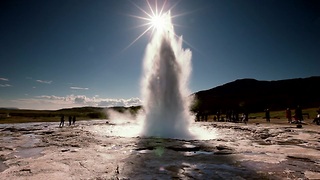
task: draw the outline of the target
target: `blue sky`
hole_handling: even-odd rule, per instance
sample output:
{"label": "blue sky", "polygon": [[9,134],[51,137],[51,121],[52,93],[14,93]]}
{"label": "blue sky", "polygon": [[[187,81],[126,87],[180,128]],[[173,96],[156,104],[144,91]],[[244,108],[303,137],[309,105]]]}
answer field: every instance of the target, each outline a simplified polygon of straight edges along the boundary
{"label": "blue sky", "polygon": [[[150,13],[146,1],[142,0],[58,0],[52,1],[30,0],[5,0],[0,2],[0,107],[15,107],[27,109],[56,109],[79,106],[97,106],[136,105],[140,103],[140,79],[145,48],[151,37],[150,31],[129,47],[127,46],[144,31],[147,27],[136,27],[146,22],[131,16],[146,16],[135,4]],[[173,19],[176,35],[182,35],[186,42],[183,48],[190,48],[192,52],[192,71],[189,88],[193,92],[208,89],[242,78],[252,78],[260,80],[274,80],[320,76],[320,14],[319,1],[241,0],[212,1],[206,0],[169,0],[166,5],[167,9],[176,4],[171,11],[171,15],[181,15]],[[150,4],[155,4],[155,0],[149,0]],[[163,1],[158,0],[158,4],[162,5]]]}

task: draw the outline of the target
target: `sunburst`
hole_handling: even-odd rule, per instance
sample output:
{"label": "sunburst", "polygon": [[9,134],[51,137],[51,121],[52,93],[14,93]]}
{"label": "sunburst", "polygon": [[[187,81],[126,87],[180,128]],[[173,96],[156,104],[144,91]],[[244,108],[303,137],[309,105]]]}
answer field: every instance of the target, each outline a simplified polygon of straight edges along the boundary
{"label": "sunburst", "polygon": [[[164,0],[162,5],[160,9],[158,7],[158,1],[154,0],[154,7],[151,6],[150,0],[146,0],[149,9],[145,10],[133,2],[131,0],[131,3],[141,11],[146,16],[128,15],[130,16],[144,21],[146,22],[142,24],[137,26],[138,27],[146,27],[146,29],[136,38],[124,49],[126,49],[133,45],[136,42],[143,36],[150,31],[152,36],[155,32],[160,34],[164,32],[169,31],[176,37],[179,37],[175,33],[173,29],[174,26],[180,26],[172,22],[172,19],[181,16],[188,14],[193,12],[188,12],[181,14],[171,15],[171,12],[174,7],[179,4],[180,1],[176,1],[176,3],[172,5],[169,9],[165,10],[165,6],[167,5],[168,0]],[[182,41],[191,47],[193,47],[191,44],[184,40]]]}
{"label": "sunburst", "polygon": [[163,3],[160,9],[158,9],[158,4],[157,0],[153,1],[155,2],[155,4],[153,8],[149,0],[145,0],[148,6],[148,12],[133,2],[131,1],[132,4],[137,7],[140,11],[144,13],[145,16],[128,15],[130,16],[144,21],[146,22],[136,27],[146,27],[146,29],[135,39],[128,45],[125,49],[129,48],[131,46],[143,36],[148,32],[151,31],[151,34],[154,34],[155,32],[160,33],[170,30],[174,24],[172,24],[171,20],[172,18],[170,12],[174,7],[177,3],[166,11],[164,10],[167,3],[167,0],[163,1]]}

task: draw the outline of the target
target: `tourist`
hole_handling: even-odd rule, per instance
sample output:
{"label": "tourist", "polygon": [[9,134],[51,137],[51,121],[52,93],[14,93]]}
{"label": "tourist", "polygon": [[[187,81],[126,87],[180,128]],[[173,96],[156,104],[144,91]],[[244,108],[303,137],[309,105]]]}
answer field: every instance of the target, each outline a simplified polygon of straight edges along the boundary
{"label": "tourist", "polygon": [[229,110],[227,110],[226,113],[226,121],[230,121],[230,119],[231,119],[229,114]]}
{"label": "tourist", "polygon": [[235,122],[239,122],[239,115],[238,111],[235,111]]}
{"label": "tourist", "polygon": [[318,110],[317,111],[317,115],[315,119],[314,118],[313,123],[317,123],[315,124],[320,125],[320,109]]}
{"label": "tourist", "polygon": [[242,122],[244,122],[246,125],[248,121],[248,116],[246,112],[244,113],[243,113],[241,118]]}
{"label": "tourist", "polygon": [[270,111],[271,110],[267,109],[265,111],[265,117],[267,122],[270,122]]}
{"label": "tourist", "polygon": [[296,109],[295,110],[295,116],[299,124],[302,120],[303,122],[303,119],[302,110],[300,106],[298,105]]}
{"label": "tourist", "polygon": [[287,108],[286,111],[286,118],[288,119],[288,123],[292,123],[292,117],[290,108]]}
{"label": "tourist", "polygon": [[64,114],[63,116],[62,114],[60,123],[59,127],[63,127],[64,125]]}
{"label": "tourist", "polygon": [[75,125],[76,117],[77,116],[73,116],[73,125]]}
{"label": "tourist", "polygon": [[73,117],[69,116],[69,126],[71,126],[72,118]]}
{"label": "tourist", "polygon": [[216,116],[217,114],[217,120],[220,121],[220,111],[217,111]]}

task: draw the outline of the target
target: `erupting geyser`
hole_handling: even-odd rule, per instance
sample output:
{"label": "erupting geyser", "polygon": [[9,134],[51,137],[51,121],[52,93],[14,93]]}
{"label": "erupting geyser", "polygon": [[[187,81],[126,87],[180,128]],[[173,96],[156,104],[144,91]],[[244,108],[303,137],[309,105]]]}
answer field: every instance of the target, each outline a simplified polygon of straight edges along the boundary
{"label": "erupting geyser", "polygon": [[[142,80],[142,90],[143,106],[146,114],[144,122],[142,135],[169,138],[177,138],[182,139],[191,138],[192,136],[189,130],[189,125],[192,120],[192,117],[189,110],[190,100],[188,86],[188,82],[191,69],[191,50],[182,48],[182,37],[175,37],[174,30],[170,17],[170,13],[166,13],[157,18],[157,22],[151,22],[151,24],[155,30],[152,38],[146,49],[144,60],[144,70]],[[159,22],[160,24],[155,24]]]}

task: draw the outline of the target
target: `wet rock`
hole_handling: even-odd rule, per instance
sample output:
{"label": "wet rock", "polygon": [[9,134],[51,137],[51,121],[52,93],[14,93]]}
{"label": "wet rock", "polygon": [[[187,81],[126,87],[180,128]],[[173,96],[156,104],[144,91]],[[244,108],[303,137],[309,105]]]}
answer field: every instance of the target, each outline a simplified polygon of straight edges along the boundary
{"label": "wet rock", "polygon": [[294,130],[288,129],[283,130],[286,132],[294,132]]}
{"label": "wet rock", "polygon": [[146,150],[153,150],[155,148],[153,147],[140,147],[142,148],[137,148],[133,150],[139,151]]}
{"label": "wet rock", "polygon": [[80,145],[78,144],[71,144],[71,147],[80,147]]}
{"label": "wet rock", "polygon": [[297,156],[289,155],[288,154],[287,158],[295,160],[303,161],[304,162],[309,162],[314,163],[316,162],[306,157]]}
{"label": "wet rock", "polygon": [[[9,147],[0,147],[0,151],[10,150],[11,151],[15,150],[15,148]],[[1,156],[0,155],[0,157],[1,157]]]}
{"label": "wet rock", "polygon": [[197,146],[193,147],[183,147],[169,146],[170,147],[166,147],[166,148],[171,150],[183,152],[198,151],[200,150],[200,147],[195,147]]}
{"label": "wet rock", "polygon": [[264,133],[259,135],[258,136],[262,139],[266,139],[271,136],[269,135],[271,134]]}
{"label": "wet rock", "polygon": [[7,127],[9,128],[4,128],[3,131],[7,131],[14,132],[20,131],[16,128],[12,127]]}
{"label": "wet rock", "polygon": [[215,147],[219,150],[232,150],[228,147],[223,145],[219,145]]}
{"label": "wet rock", "polygon": [[281,141],[277,141],[277,144],[282,145],[294,145],[306,143],[306,141],[299,139],[289,139],[287,140]]}
{"label": "wet rock", "polygon": [[271,140],[267,139],[267,140],[262,141],[264,140],[259,140],[255,141],[257,144],[262,145],[271,145]]}
{"label": "wet rock", "polygon": [[19,171],[23,172],[26,172],[31,173],[31,169],[27,168],[24,168]]}
{"label": "wet rock", "polygon": [[70,149],[62,149],[61,152],[65,152],[70,151]]}
{"label": "wet rock", "polygon": [[6,164],[5,165],[1,159],[0,162],[0,173],[7,169],[8,167]]}
{"label": "wet rock", "polygon": [[233,151],[229,150],[221,150],[213,153],[216,155],[226,155],[233,154]]}
{"label": "wet rock", "polygon": [[45,131],[47,132],[43,132],[43,134],[48,134],[46,135],[50,134],[53,134],[55,132],[53,131]]}
{"label": "wet rock", "polygon": [[69,152],[79,152],[79,149],[73,149]]}

